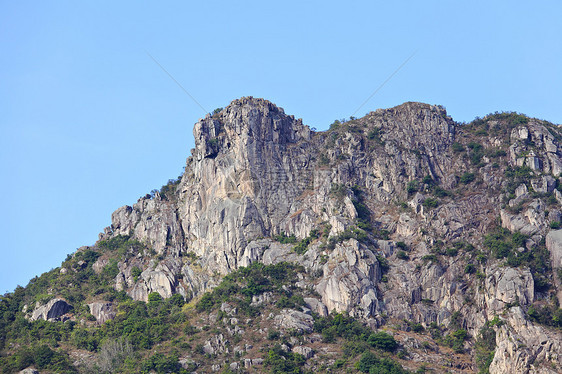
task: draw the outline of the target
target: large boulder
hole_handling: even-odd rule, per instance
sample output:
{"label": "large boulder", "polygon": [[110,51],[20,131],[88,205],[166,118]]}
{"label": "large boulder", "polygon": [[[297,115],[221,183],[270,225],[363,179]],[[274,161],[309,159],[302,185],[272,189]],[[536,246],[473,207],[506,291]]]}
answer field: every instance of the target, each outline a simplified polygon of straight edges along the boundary
{"label": "large boulder", "polygon": [[275,316],[274,321],[276,325],[280,328],[287,330],[293,330],[301,332],[309,333],[313,331],[314,320],[312,316],[308,314],[294,310],[290,309],[283,309],[279,314]]}
{"label": "large boulder", "polygon": [[20,371],[19,374],[40,374],[40,372],[35,369],[31,367],[29,367]]}
{"label": "large boulder", "polygon": [[29,320],[34,321],[40,319],[51,321],[59,321],[63,315],[69,312],[73,308],[66,301],[60,298],[56,298],[51,300],[47,304],[40,306],[36,307],[31,316]]}
{"label": "large boulder", "polygon": [[91,314],[95,317],[97,322],[101,324],[109,320],[112,320],[116,315],[113,304],[110,302],[99,301],[88,304]]}

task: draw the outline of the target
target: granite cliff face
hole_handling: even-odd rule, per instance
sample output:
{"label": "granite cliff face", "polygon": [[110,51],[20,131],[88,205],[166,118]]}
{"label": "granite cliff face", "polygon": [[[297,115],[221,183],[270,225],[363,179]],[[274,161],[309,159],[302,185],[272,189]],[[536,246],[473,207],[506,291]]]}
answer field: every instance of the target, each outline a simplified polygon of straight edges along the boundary
{"label": "granite cliff face", "polygon": [[[167,299],[176,293],[191,301],[217,285],[225,274],[253,263],[275,264],[285,261],[303,265],[307,275],[296,284],[317,294],[305,300],[309,309],[325,316],[329,311],[344,312],[378,327],[408,321],[428,329],[432,326],[456,326],[469,332],[463,349],[474,356],[482,327],[494,330],[496,347],[489,373],[555,373],[562,369],[562,333],[533,317],[538,307],[545,307],[555,299],[562,303],[562,292],[557,270],[562,268],[562,231],[555,230],[562,219],[562,194],[558,189],[562,164],[559,129],[546,122],[512,114],[495,114],[465,125],[454,122],[442,107],[410,102],[394,108],[374,111],[362,118],[333,124],[328,132],[316,132],[268,101],[249,97],[233,101],[227,108],[194,124],[195,146],[180,179],[131,206],[121,207],[112,214],[112,223],[100,236],[99,244],[124,235],[136,240],[152,250],[133,249],[119,263],[114,288],[125,291],[135,300],[147,301],[153,291]],[[116,316],[110,303],[98,299],[89,306],[100,323]],[[309,326],[306,319],[289,311],[274,317],[282,325]],[[444,356],[429,355],[412,359],[442,368]],[[446,369],[459,372],[477,371],[475,362]],[[108,264],[107,256],[101,255],[92,268],[99,273]],[[419,347],[421,340],[410,336],[401,343]],[[535,259],[546,253],[550,256],[540,267]],[[34,318],[49,311],[33,312]]]}

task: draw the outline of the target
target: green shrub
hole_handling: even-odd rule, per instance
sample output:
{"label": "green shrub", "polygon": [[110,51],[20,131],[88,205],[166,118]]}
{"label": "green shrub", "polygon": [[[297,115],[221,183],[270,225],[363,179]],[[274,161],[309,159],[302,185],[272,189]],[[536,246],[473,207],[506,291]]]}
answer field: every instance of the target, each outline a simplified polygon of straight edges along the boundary
{"label": "green shrub", "polygon": [[454,257],[458,255],[458,249],[453,247],[454,248],[448,248],[445,252],[446,255],[450,257]]}
{"label": "green shrub", "polygon": [[397,258],[403,260],[409,260],[409,256],[402,250],[397,252]]}
{"label": "green shrub", "polygon": [[457,330],[447,335],[444,339],[444,343],[453,349],[456,353],[462,353],[464,350],[463,346],[465,341],[468,337],[467,331],[463,329],[457,329]]}
{"label": "green shrub", "polygon": [[474,181],[475,179],[475,175],[474,173],[466,172],[465,173],[461,175],[460,180],[461,183],[466,185]]}
{"label": "green shrub", "polygon": [[474,264],[470,263],[465,266],[464,271],[467,274],[472,274],[476,272],[476,268]]}
{"label": "green shrub", "polygon": [[134,266],[131,270],[131,275],[133,276],[135,283],[138,279],[138,277],[142,274],[142,270],[136,266]]}
{"label": "green shrub", "polygon": [[485,374],[489,373],[488,369],[493,359],[495,351],[496,345],[496,334],[494,330],[490,325],[489,320],[484,327],[480,329],[478,338],[475,343],[475,358],[476,364],[479,370],[478,373],[481,374]]}
{"label": "green shrub", "polygon": [[419,189],[419,183],[417,180],[413,180],[407,183],[407,192],[408,194],[412,194],[418,191]]}
{"label": "green shrub", "polygon": [[463,145],[457,142],[455,142],[451,145],[451,150],[452,148],[453,152],[458,153],[463,152],[465,150]]}
{"label": "green shrub", "polygon": [[179,363],[178,356],[174,355],[165,355],[161,353],[157,353],[142,362],[141,366],[144,373],[153,372],[160,374],[170,373],[187,374],[187,370],[183,369]]}
{"label": "green shrub", "polygon": [[427,198],[423,201],[422,205],[427,208],[435,208],[439,205],[439,201],[437,199],[431,198]]}
{"label": "green shrub", "polygon": [[281,234],[275,236],[273,239],[277,241],[282,244],[292,244],[297,242],[297,240],[295,236],[294,235],[288,236],[285,235],[285,233],[281,233]]}
{"label": "green shrub", "polygon": [[405,374],[409,371],[404,370],[401,365],[388,358],[379,358],[374,354],[370,352],[365,352],[361,357],[359,361],[356,363],[355,368],[361,372],[365,373],[384,374]]}
{"label": "green shrub", "polygon": [[287,352],[283,350],[279,344],[276,344],[273,348],[268,351],[267,358],[264,360],[263,365],[270,368],[270,373],[296,373],[294,374],[302,373],[302,367],[306,362],[305,358],[301,355],[296,353]]}
{"label": "green shrub", "polygon": [[368,338],[367,342],[372,346],[386,351],[393,351],[397,348],[398,344],[392,335],[390,335],[384,332],[377,332],[371,334]]}

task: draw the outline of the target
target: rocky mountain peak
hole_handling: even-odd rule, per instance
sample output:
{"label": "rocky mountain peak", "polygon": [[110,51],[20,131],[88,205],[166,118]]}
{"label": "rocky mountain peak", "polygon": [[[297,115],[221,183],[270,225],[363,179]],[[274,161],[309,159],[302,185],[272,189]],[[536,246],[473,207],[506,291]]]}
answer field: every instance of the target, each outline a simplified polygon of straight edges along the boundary
{"label": "rocky mountain peak", "polygon": [[415,102],[408,102],[401,105],[387,109],[380,109],[367,115],[368,120],[374,120],[380,123],[380,127],[383,132],[389,133],[391,138],[399,142],[400,145],[408,149],[415,149],[422,153],[428,153],[432,151],[443,151],[454,141],[456,125],[454,121],[448,116],[444,107]]}
{"label": "rocky mountain peak", "polygon": [[255,143],[261,146],[269,143],[277,145],[282,145],[310,139],[311,133],[310,129],[302,123],[302,119],[296,119],[291,115],[286,115],[283,109],[266,100],[249,96],[234,100],[229,106],[212,115],[208,114],[205,118],[197,122],[194,127],[195,149],[194,156],[198,159],[206,157],[215,157],[220,150],[226,151],[234,147],[246,147]]}
{"label": "rocky mountain peak", "polygon": [[[25,328],[11,312],[33,319],[80,321],[63,346],[87,347],[101,363],[103,350],[92,343],[124,337],[146,356],[143,368],[172,347],[179,355],[172,357],[176,370],[180,364],[188,371],[287,372],[320,371],[328,366],[338,372],[352,372],[372,356],[363,350],[380,349],[380,332],[371,335],[372,329],[385,329],[393,334],[392,357],[412,371],[515,373],[556,373],[562,368],[562,229],[562,133],[556,125],[515,113],[495,113],[466,124],[454,123],[443,107],[413,102],[371,112],[364,117],[334,122],[327,131],[317,133],[267,100],[244,97],[194,124],[195,147],[182,177],[112,214],[112,223],[93,246],[80,248],[60,266],[0,302],[0,343],[9,336],[8,347],[30,342],[31,333],[6,335],[10,326]],[[143,308],[146,315],[167,316],[174,341],[167,334],[148,342],[122,329]],[[297,353],[302,371],[288,370],[285,365]],[[345,339],[345,323],[352,329],[354,351]],[[25,357],[26,351],[7,348],[17,356]],[[75,366],[87,366],[86,360],[77,358]],[[278,352],[272,342],[282,337]],[[2,329],[4,320],[15,322]],[[272,361],[272,352],[283,357]]]}

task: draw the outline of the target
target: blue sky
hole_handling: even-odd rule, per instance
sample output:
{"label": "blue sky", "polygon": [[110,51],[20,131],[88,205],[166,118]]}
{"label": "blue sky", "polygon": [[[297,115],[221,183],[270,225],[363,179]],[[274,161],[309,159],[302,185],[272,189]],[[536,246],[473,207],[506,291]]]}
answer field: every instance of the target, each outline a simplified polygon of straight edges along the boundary
{"label": "blue sky", "polygon": [[0,165],[3,213],[0,217],[1,236],[0,293],[28,283],[32,277],[55,267],[79,246],[93,244],[104,227],[109,225],[111,213],[179,175],[193,145],[192,126],[205,113],[146,55],[149,51],[208,111],[225,106],[236,98],[249,95],[269,99],[314,128],[326,129],[333,120],[350,116],[400,64],[416,51],[414,57],[359,111],[357,117],[375,109],[397,105],[410,100],[444,105],[455,120],[465,121],[499,110],[516,111],[562,124],[562,4],[558,1],[469,1],[358,1],[354,2],[302,1],[266,2],[262,1],[216,2],[65,1],[41,2],[3,0],[0,4]]}

